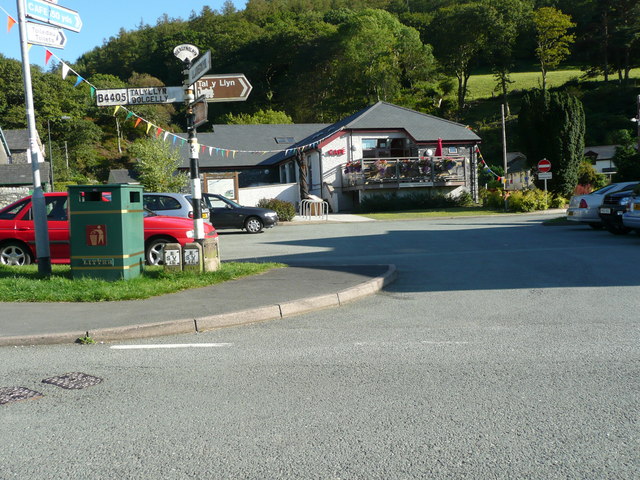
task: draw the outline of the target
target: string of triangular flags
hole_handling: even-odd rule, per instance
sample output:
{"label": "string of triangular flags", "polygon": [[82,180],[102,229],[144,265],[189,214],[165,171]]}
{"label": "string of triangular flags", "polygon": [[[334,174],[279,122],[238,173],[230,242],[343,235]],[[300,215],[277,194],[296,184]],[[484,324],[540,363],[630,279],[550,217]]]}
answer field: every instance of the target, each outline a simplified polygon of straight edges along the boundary
{"label": "string of triangular flags", "polygon": [[506,181],[506,178],[499,175],[492,171],[485,161],[480,151],[479,147],[478,148],[476,145],[475,152],[482,163],[484,169],[494,176],[495,176],[497,181],[501,181],[502,182]]}

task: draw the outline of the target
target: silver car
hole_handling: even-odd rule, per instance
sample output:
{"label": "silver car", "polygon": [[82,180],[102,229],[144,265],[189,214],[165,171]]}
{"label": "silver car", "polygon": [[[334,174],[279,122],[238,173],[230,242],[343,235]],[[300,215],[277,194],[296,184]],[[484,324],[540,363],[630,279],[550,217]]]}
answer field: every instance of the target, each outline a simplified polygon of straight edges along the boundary
{"label": "silver car", "polygon": [[599,209],[604,199],[605,195],[632,188],[640,182],[634,182],[626,182],[614,183],[606,186],[589,194],[583,195],[576,195],[571,198],[567,212],[567,219],[570,221],[586,224],[597,230],[604,227],[599,216]]}
{"label": "silver car", "polygon": [[636,195],[627,203],[626,210],[622,217],[622,221],[624,226],[635,230],[640,234],[640,195]]}
{"label": "silver car", "polygon": [[[191,195],[179,193],[151,193],[145,192],[143,195],[143,206],[158,215],[190,218],[194,218],[193,211],[193,205],[191,199]],[[209,210],[201,199],[201,204],[202,218],[208,221],[209,215]]]}

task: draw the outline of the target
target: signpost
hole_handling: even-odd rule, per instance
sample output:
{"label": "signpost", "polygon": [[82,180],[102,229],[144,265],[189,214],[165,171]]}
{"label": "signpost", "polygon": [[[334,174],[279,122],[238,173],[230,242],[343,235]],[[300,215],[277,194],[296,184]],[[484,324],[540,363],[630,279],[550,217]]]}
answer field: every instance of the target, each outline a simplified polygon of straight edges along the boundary
{"label": "signpost", "polygon": [[82,25],[82,21],[78,12],[72,10],[49,2],[45,0],[25,0],[25,5],[26,9],[25,14],[26,17],[76,32],[80,32]]}
{"label": "signpost", "polygon": [[243,74],[222,74],[220,75],[210,75],[204,76],[195,82],[196,95],[200,96],[204,96],[207,102],[215,102],[246,101],[252,89],[252,86]]}
{"label": "signpost", "polygon": [[543,159],[538,162],[538,171],[541,172],[545,173],[546,172],[550,172],[551,168],[551,163],[548,159]]}
{"label": "signpost", "polygon": [[538,162],[538,180],[544,180],[544,186],[545,194],[547,191],[547,180],[552,178],[551,167],[551,163],[548,159],[543,159]]}
{"label": "signpost", "polygon": [[61,49],[65,47],[67,40],[64,30],[54,27],[38,23],[27,22],[27,37],[28,43]]}
{"label": "signpost", "polygon": [[212,65],[211,62],[211,52],[207,51],[205,54],[200,57],[197,61],[190,65],[188,69],[187,80],[187,85],[192,85],[196,80],[200,79],[203,75],[209,71]]}

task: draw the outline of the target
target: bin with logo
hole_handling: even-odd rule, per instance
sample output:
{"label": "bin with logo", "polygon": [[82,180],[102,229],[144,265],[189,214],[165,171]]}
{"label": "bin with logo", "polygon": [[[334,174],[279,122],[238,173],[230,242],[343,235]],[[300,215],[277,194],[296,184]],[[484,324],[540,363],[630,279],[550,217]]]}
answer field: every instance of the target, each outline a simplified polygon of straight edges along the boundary
{"label": "bin with logo", "polygon": [[73,278],[91,277],[107,280],[132,279],[140,275],[144,267],[144,212],[142,199],[143,188],[139,185],[73,185],[68,187],[69,199],[71,268]]}

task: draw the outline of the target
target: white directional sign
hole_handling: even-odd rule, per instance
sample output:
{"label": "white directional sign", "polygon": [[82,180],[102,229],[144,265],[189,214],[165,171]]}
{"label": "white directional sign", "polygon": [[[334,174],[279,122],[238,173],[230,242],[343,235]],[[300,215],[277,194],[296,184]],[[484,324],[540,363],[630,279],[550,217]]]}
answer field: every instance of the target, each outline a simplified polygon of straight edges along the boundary
{"label": "white directional sign", "polygon": [[207,75],[196,81],[195,84],[196,96],[204,96],[207,102],[215,102],[246,101],[252,89],[252,86],[243,74],[220,74],[218,75]]}
{"label": "white directional sign", "polygon": [[212,52],[208,51],[194,62],[188,72],[188,85],[192,85],[196,80],[200,79],[203,75],[209,71],[212,65],[211,60],[211,53]]}
{"label": "white directional sign", "polygon": [[95,98],[97,106],[110,106],[127,105],[150,104],[157,104],[178,103],[184,101],[184,92],[183,87],[136,87],[128,88],[96,90]]}
{"label": "white directional sign", "polygon": [[78,12],[69,9],[43,0],[24,0],[26,9],[24,16],[37,20],[75,32],[80,32],[82,25],[82,21]]}
{"label": "white directional sign", "polygon": [[28,22],[26,23],[27,31],[27,42],[31,44],[40,45],[61,49],[63,49],[67,42],[67,38],[63,30],[55,27],[37,23]]}

